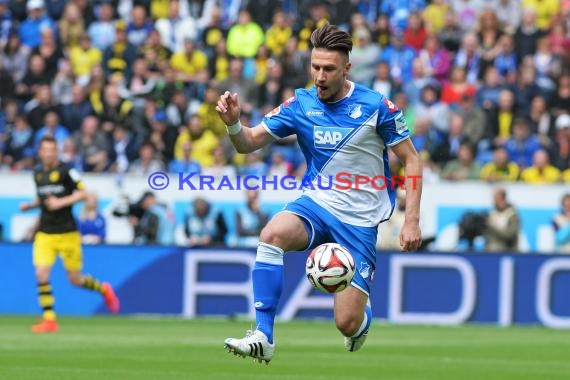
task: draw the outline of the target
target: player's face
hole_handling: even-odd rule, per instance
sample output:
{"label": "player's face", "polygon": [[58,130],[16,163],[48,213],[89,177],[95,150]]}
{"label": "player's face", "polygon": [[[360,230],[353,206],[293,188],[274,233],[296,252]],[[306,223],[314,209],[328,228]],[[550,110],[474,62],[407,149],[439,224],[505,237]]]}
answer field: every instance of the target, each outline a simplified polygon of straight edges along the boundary
{"label": "player's face", "polygon": [[45,141],[40,145],[39,152],[39,157],[41,161],[44,166],[54,166],[57,161],[57,147],[55,143],[47,141]]}
{"label": "player's face", "polygon": [[329,102],[336,101],[342,98],[346,94],[343,90],[350,66],[346,56],[340,52],[323,49],[312,49],[311,62],[311,76],[315,84],[318,96],[321,100]]}

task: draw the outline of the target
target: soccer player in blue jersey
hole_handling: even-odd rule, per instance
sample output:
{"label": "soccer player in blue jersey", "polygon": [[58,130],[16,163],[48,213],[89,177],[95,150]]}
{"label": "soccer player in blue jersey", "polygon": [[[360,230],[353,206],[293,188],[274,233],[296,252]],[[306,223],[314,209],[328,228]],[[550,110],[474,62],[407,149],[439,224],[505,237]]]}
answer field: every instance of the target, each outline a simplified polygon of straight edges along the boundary
{"label": "soccer player in blue jersey", "polygon": [[[299,198],[289,204],[268,223],[261,233],[252,277],[257,328],[241,339],[227,338],[224,346],[238,355],[251,357],[267,363],[272,359],[275,349],[273,338],[274,319],[283,284],[283,256],[285,252],[311,249],[325,242],[336,242],[347,248],[353,254],[357,270],[350,287],[334,296],[334,317],[337,328],[343,334],[346,348],[350,351],[356,351],[362,346],[367,336],[372,316],[369,300],[372,279],[375,268],[377,229],[380,223],[389,219],[394,207],[395,197],[391,184],[387,151],[389,146],[404,164],[406,172],[406,210],[400,238],[402,251],[416,250],[422,242],[419,221],[421,190],[421,161],[409,138],[409,133],[403,114],[384,95],[352,82],[348,78],[350,68],[349,55],[352,48],[352,37],[337,27],[326,24],[312,33],[311,74],[314,84],[310,89],[297,89],[294,96],[266,115],[260,124],[250,128],[244,127],[239,123],[240,105],[237,94],[225,93],[218,100],[217,111],[226,125],[232,143],[240,154],[252,152],[275,140],[295,134],[307,163],[307,175],[315,184],[314,189],[307,187]],[[388,180],[389,186],[382,190],[377,186],[352,183],[348,190],[345,181],[338,187],[337,174],[341,172],[372,178],[379,175]],[[332,178],[332,188],[323,190],[322,180]]]}

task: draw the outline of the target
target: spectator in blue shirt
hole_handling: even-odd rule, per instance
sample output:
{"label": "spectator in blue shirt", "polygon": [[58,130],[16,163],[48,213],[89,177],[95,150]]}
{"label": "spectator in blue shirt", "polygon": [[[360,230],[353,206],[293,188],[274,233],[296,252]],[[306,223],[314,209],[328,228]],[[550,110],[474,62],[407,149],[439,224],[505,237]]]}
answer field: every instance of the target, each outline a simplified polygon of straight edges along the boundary
{"label": "spectator in blue shirt", "polygon": [[269,215],[260,208],[259,195],[258,190],[247,190],[247,204],[236,211],[236,226],[238,238],[238,246],[247,247],[256,247],[258,243],[261,230],[267,223],[269,219]]}
{"label": "spectator in blue shirt", "polygon": [[55,36],[57,33],[57,26],[53,20],[45,13],[45,5],[43,0],[28,0],[27,5],[28,16],[24,22],[20,25],[19,32],[23,44],[33,49],[34,49],[40,45],[41,37],[41,30],[45,28],[53,29],[52,30]]}
{"label": "spectator in blue shirt", "polygon": [[380,62],[387,62],[390,67],[390,77],[397,85],[401,85],[412,80],[413,77],[412,72],[412,64],[417,54],[416,50],[406,45],[404,41],[403,31],[396,31],[391,38],[391,45],[386,47],[382,52],[380,58]]}
{"label": "spectator in blue shirt", "polygon": [[477,106],[485,110],[491,110],[496,108],[499,103],[499,93],[504,89],[503,82],[498,70],[495,66],[490,66],[485,70],[484,77],[484,81],[482,85],[478,90],[476,96],[476,100]]}
{"label": "spectator in blue shirt", "polygon": [[87,31],[93,46],[103,52],[104,51],[115,42],[115,25],[113,21],[113,9],[111,4],[107,2],[103,2],[99,7],[98,18],[99,19],[90,24]]}
{"label": "spectator in blue shirt", "polygon": [[145,42],[148,36],[153,29],[153,24],[147,20],[146,9],[141,5],[135,5],[132,11],[131,20],[127,26],[127,40],[137,48]]}
{"label": "spectator in blue shirt", "polygon": [[245,164],[240,170],[240,174],[244,176],[255,176],[260,177],[268,174],[269,167],[262,159],[262,155],[260,150],[249,153],[245,156]]}
{"label": "spectator in blue shirt", "polygon": [[499,51],[495,57],[494,65],[499,75],[508,83],[513,83],[516,81],[517,69],[517,61],[516,54],[514,50],[514,45],[513,38],[506,34],[501,36],[497,44],[499,47]]}
{"label": "spectator in blue shirt", "polygon": [[380,7],[380,13],[390,15],[390,28],[403,30],[407,27],[408,17],[411,12],[421,12],[426,6],[426,0],[391,0],[389,1],[382,1]]}
{"label": "spectator in blue shirt", "polygon": [[33,132],[28,123],[24,115],[19,115],[15,118],[13,129],[9,132],[3,151],[3,162],[15,170],[30,169],[33,165],[34,148],[33,145]]}
{"label": "spectator in blue shirt", "polygon": [[106,223],[105,219],[98,210],[98,204],[97,206],[98,198],[94,193],[88,193],[84,203],[84,206],[77,221],[78,228],[81,235],[82,243],[87,244],[101,244],[105,242],[106,232]]}
{"label": "spectator in blue shirt", "polygon": [[76,84],[72,87],[71,94],[72,99],[71,103],[67,104],[61,106],[60,111],[62,118],[62,123],[71,133],[79,129],[84,119],[90,115],[95,114],[91,102],[87,99],[87,95],[83,86]]}
{"label": "spectator in blue shirt", "polygon": [[570,253],[570,192],[563,195],[561,202],[561,208],[560,213],[554,216],[552,223],[555,231],[555,241],[558,254],[559,253]]}
{"label": "spectator in blue shirt", "polygon": [[48,135],[52,135],[55,139],[57,143],[60,153],[63,149],[63,145],[66,139],[70,137],[68,130],[59,123],[59,118],[58,114],[54,111],[49,111],[46,115],[44,119],[44,126],[37,131],[35,135],[34,142],[34,146],[37,152],[40,142],[43,136]]}
{"label": "spectator in blue shirt", "polygon": [[524,169],[532,166],[534,153],[542,148],[539,138],[538,138],[536,134],[531,133],[529,122],[524,118],[519,117],[513,121],[512,130],[512,137],[505,142],[505,147],[509,154],[509,160],[514,162]]}
{"label": "spectator in blue shirt", "polygon": [[0,0],[0,49],[4,48],[8,40],[13,27],[13,18],[8,6],[9,0]]}
{"label": "spectator in blue shirt", "polygon": [[222,213],[214,209],[209,202],[202,198],[196,198],[192,204],[192,206],[185,217],[184,224],[184,231],[188,241],[188,245],[192,247],[201,246],[221,245],[225,243],[225,236],[227,232],[227,227],[224,219]]}
{"label": "spectator in blue shirt", "polygon": [[468,33],[464,35],[461,46],[454,59],[454,65],[464,68],[467,75],[467,82],[471,84],[476,84],[478,81],[481,62],[481,55],[479,51],[479,43],[477,35],[473,33]]}
{"label": "spectator in blue shirt", "polygon": [[191,159],[192,151],[192,145],[191,141],[186,141],[183,145],[183,159],[171,161],[169,165],[169,173],[195,173],[199,174],[201,171],[201,167],[199,162]]}

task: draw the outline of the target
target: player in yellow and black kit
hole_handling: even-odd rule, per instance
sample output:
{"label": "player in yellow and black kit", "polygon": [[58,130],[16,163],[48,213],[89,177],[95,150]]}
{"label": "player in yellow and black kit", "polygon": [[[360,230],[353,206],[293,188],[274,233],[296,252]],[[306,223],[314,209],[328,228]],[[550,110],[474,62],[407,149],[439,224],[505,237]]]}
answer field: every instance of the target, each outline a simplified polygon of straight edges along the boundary
{"label": "player in yellow and black kit", "polygon": [[63,264],[67,272],[69,280],[73,285],[101,293],[106,305],[111,312],[115,313],[119,312],[119,301],[110,284],[101,282],[91,276],[82,274],[82,255],[81,238],[72,215],[72,205],[85,199],[86,195],[83,184],[77,171],[69,168],[58,160],[56,141],[50,136],[44,136],[41,141],[39,147],[39,158],[41,163],[34,171],[34,178],[37,188],[37,197],[34,202],[20,204],[20,210],[25,211],[32,208],[41,207],[41,212],[39,224],[34,240],[33,249],[33,259],[38,287],[38,299],[43,311],[43,319],[31,328],[34,333],[56,332],[58,328],[54,306],[54,298],[50,282],[50,271],[58,255],[62,258]]}

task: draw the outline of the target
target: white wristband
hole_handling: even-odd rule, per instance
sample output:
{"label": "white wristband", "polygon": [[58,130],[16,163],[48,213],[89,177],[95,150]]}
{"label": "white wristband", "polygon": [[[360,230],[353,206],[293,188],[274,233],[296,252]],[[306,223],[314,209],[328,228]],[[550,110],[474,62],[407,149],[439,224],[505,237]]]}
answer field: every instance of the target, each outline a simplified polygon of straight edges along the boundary
{"label": "white wristband", "polygon": [[238,120],[238,121],[230,126],[226,125],[226,129],[227,129],[229,135],[235,135],[241,131],[242,127],[242,125],[239,119]]}

